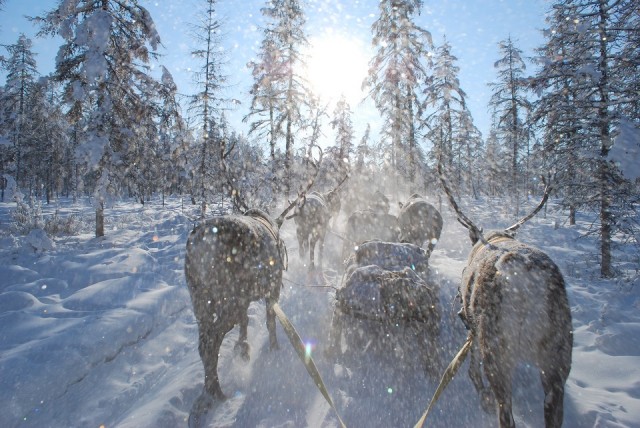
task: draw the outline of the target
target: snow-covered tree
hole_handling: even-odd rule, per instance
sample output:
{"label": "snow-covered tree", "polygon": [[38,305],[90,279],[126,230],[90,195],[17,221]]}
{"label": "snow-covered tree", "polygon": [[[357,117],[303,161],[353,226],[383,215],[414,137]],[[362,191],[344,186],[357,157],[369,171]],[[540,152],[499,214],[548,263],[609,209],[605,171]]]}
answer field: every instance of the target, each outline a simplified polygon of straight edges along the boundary
{"label": "snow-covered tree", "polygon": [[188,130],[182,114],[180,105],[177,100],[177,87],[171,74],[163,65],[162,69],[160,97],[160,105],[158,145],[158,152],[160,167],[160,188],[164,205],[165,194],[181,191],[180,182],[185,173],[185,166],[178,154],[179,148],[188,141]]}
{"label": "snow-covered tree", "polygon": [[365,166],[368,163],[370,155],[369,141],[370,139],[371,127],[368,122],[363,135],[355,150],[355,172],[361,175],[364,171]]}
{"label": "snow-covered tree", "polygon": [[432,163],[442,162],[450,178],[458,188],[462,186],[462,173],[466,170],[469,174],[468,165],[462,161],[462,156],[467,154],[468,148],[463,145],[472,143],[466,139],[472,125],[471,117],[466,105],[466,94],[460,85],[458,76],[460,68],[456,65],[457,59],[451,52],[451,45],[445,40],[443,44],[436,49],[434,57],[433,75],[428,86],[424,90],[426,96],[424,109],[426,113],[421,128],[425,128],[426,137],[432,142],[432,148],[428,155]]}
{"label": "snow-covered tree", "polygon": [[60,98],[53,82],[46,78],[41,78],[33,87],[27,100],[27,108],[29,112],[29,119],[25,122],[23,130],[24,142],[24,169],[29,172],[26,176],[31,192],[41,197],[43,192],[48,204],[55,194],[59,194],[69,182],[70,176],[70,166],[73,162],[69,144],[69,125],[61,108]]}
{"label": "snow-covered tree", "polygon": [[402,171],[402,164],[406,165],[405,173],[412,183],[415,179],[419,158],[416,130],[420,115],[419,109],[423,102],[422,90],[429,77],[433,47],[430,33],[416,24],[414,18],[420,11],[424,1],[418,0],[380,0],[379,5],[379,15],[372,25],[374,56],[369,63],[369,72],[362,86],[368,90],[367,96],[373,100],[383,120],[381,132],[382,138],[388,140],[392,168]]}
{"label": "snow-covered tree", "polygon": [[537,74],[533,81],[533,86],[540,96],[534,105],[532,121],[543,128],[543,142],[540,154],[546,169],[555,172],[554,181],[568,208],[570,224],[575,224],[576,211],[585,198],[581,191],[591,175],[590,156],[580,156],[580,152],[595,150],[594,141],[584,137],[582,123],[589,113],[583,109],[580,100],[588,96],[588,82],[583,73],[576,73],[584,54],[582,39],[584,32],[576,31],[580,23],[574,20],[575,14],[570,7],[553,8],[547,19],[550,27],[543,31],[547,42],[537,50],[538,56],[536,60],[540,66]]}
{"label": "snow-covered tree", "polygon": [[271,171],[271,181],[272,191],[276,191],[278,185],[277,178],[276,145],[278,140],[283,137],[282,123],[277,118],[283,99],[283,94],[279,87],[279,81],[274,77],[283,75],[281,68],[285,65],[278,61],[279,53],[276,48],[272,32],[266,31],[262,41],[257,60],[249,62],[248,66],[252,71],[254,82],[250,90],[251,100],[250,112],[242,120],[250,123],[249,135],[258,140],[263,140],[268,142]]}
{"label": "snow-covered tree", "polygon": [[221,135],[219,129],[223,110],[230,101],[224,98],[224,93],[227,77],[223,72],[225,59],[221,52],[221,25],[217,17],[215,9],[217,0],[203,0],[205,9],[201,15],[200,22],[194,26],[193,33],[197,46],[192,52],[192,56],[200,61],[195,73],[195,81],[199,92],[192,97],[190,104],[190,111],[195,114],[196,122],[199,129],[197,140],[199,161],[195,173],[196,186],[201,204],[201,215],[204,219],[207,208],[207,201],[212,199],[214,193],[219,193],[222,189],[223,181],[220,175],[221,149],[224,143],[215,137]]}
{"label": "snow-covered tree", "polygon": [[292,165],[295,141],[294,137],[305,125],[310,108],[309,84],[302,74],[306,60],[303,53],[309,43],[305,30],[306,18],[301,0],[271,0],[260,10],[267,22],[259,56],[257,60],[250,63],[254,80],[254,84],[251,90],[252,100],[251,111],[244,120],[251,121],[251,131],[260,133],[268,137],[273,175],[279,170],[276,152],[276,142],[281,138],[285,138],[283,179],[285,193],[290,194]]}
{"label": "snow-covered tree", "polygon": [[504,147],[498,141],[494,131],[491,131],[487,139],[484,154],[481,158],[487,160],[484,169],[483,180],[484,184],[483,188],[488,192],[488,195],[495,197],[505,194],[509,186],[508,181],[508,171],[507,158],[504,152]]}
{"label": "snow-covered tree", "polygon": [[621,9],[621,13],[616,13],[614,25],[625,36],[620,38],[620,44],[619,62],[615,71],[616,79],[622,82],[625,94],[621,99],[622,113],[626,119],[635,122],[636,126],[640,128],[640,79],[638,75],[638,64],[640,64],[640,31],[637,30],[640,28],[640,0],[627,0],[622,2]]}
{"label": "snow-covered tree", "polygon": [[474,124],[472,115],[467,108],[462,113],[460,117],[459,131],[454,139],[454,165],[457,165],[458,181],[462,189],[476,197],[478,196],[478,191],[481,186],[481,180],[484,175],[487,162],[491,162],[491,159],[485,158],[483,155],[484,142],[480,131]]}
{"label": "snow-covered tree", "polygon": [[526,65],[522,53],[510,37],[498,43],[500,58],[494,65],[497,71],[497,80],[489,84],[492,91],[490,105],[493,115],[493,126],[497,138],[508,150],[510,165],[509,173],[510,195],[514,201],[515,215],[518,215],[519,207],[519,188],[518,184],[521,180],[521,166],[527,144],[528,132],[526,125],[527,113],[530,109],[530,102],[527,96],[528,85],[525,76]]}
{"label": "snow-covered tree", "polygon": [[600,238],[601,276],[608,277],[614,276],[612,257],[613,238],[629,214],[626,205],[631,187],[624,185],[624,179],[609,157],[620,124],[626,121],[625,114],[630,113],[634,122],[638,124],[637,109],[637,72],[628,72],[637,66],[632,59],[637,57],[637,13],[640,3],[636,0],[563,0],[554,4],[549,20],[550,27],[545,33],[547,42],[541,50],[544,66],[535,80],[542,93],[542,100],[546,100],[539,111],[538,117],[543,117],[547,124],[545,141],[564,165],[577,165],[582,174],[577,181],[569,182],[573,198],[581,198],[573,203],[596,209],[599,213],[598,233]]}
{"label": "snow-covered tree", "polygon": [[352,117],[352,112],[349,104],[343,94],[338,101],[335,106],[332,119],[330,123],[336,134],[336,145],[338,149],[338,158],[348,160],[353,149],[352,147],[353,143],[354,133]]}
{"label": "snow-covered tree", "polygon": [[64,84],[65,101],[69,104],[70,112],[83,121],[83,136],[78,141],[78,153],[97,174],[95,198],[96,214],[96,236],[104,236],[104,214],[105,200],[119,189],[119,180],[126,171],[124,160],[134,148],[131,141],[132,131],[151,106],[146,103],[151,97],[144,95],[151,91],[157,91],[158,84],[148,73],[148,64],[155,58],[160,39],[153,21],[148,11],[135,0],[77,0],[73,1],[60,1],[57,6],[44,15],[35,19],[41,26],[40,35],[59,35],[64,41],[58,52],[54,77]]}
{"label": "snow-covered tree", "polygon": [[2,133],[11,145],[5,148],[3,156],[6,163],[3,168],[11,167],[10,171],[14,174],[17,185],[21,187],[25,185],[23,160],[25,149],[25,128],[31,117],[27,107],[27,101],[36,84],[38,76],[35,55],[32,51],[32,41],[22,33],[15,44],[4,46],[8,52],[8,57],[1,63],[6,72],[6,83],[0,101],[1,114],[0,125]]}

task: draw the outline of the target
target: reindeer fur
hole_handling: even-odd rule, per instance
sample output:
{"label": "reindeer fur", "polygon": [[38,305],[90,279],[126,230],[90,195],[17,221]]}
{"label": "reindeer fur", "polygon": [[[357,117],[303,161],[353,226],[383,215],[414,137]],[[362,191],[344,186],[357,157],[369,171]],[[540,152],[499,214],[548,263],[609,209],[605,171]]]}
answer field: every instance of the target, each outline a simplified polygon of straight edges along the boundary
{"label": "reindeer fur", "polygon": [[[558,267],[547,255],[538,249],[520,242],[503,232],[494,232],[487,235],[487,244],[476,241],[463,274],[460,292],[462,304],[460,315],[474,336],[469,374],[477,391],[481,396],[485,410],[493,401],[496,406],[500,427],[513,427],[512,404],[512,376],[517,364],[521,362],[531,362],[539,368],[544,394],[544,414],[546,427],[561,427],[563,418],[564,386],[570,371],[573,339],[571,316],[563,277]],[[481,364],[491,392],[485,388],[482,378]]]}
{"label": "reindeer fur", "polygon": [[315,248],[318,244],[318,263],[321,268],[322,262],[324,243],[326,232],[331,215],[327,201],[322,194],[315,192],[311,192],[297,208],[293,216],[296,226],[296,234],[299,246],[299,254],[302,259],[306,255],[307,249],[309,252],[310,270],[315,269]]}
{"label": "reindeer fur", "polygon": [[282,273],[286,266],[286,250],[278,234],[278,227],[266,214],[258,210],[250,210],[244,215],[226,215],[214,217],[197,226],[191,233],[187,241],[185,263],[185,274],[199,330],[199,351],[205,370],[205,392],[217,400],[226,398],[220,385],[217,367],[220,348],[224,337],[236,324],[240,324],[240,333],[236,347],[244,358],[249,359],[249,351],[247,342],[248,308],[251,302],[265,298],[267,311],[267,324],[271,348],[278,348],[273,307],[278,300],[282,282]]}
{"label": "reindeer fur", "polygon": [[431,253],[440,237],[443,226],[442,216],[435,206],[431,204],[418,194],[413,194],[405,204],[401,204],[401,209],[398,218],[398,223],[401,231],[400,236],[400,241],[411,243],[422,247],[427,240],[428,244],[429,253]]}
{"label": "reindeer fur", "polygon": [[397,217],[382,210],[376,210],[368,209],[353,212],[349,217],[347,221],[345,233],[346,240],[343,245],[343,260],[347,260],[354,250],[361,244],[366,241],[377,240],[388,242],[398,242],[400,231],[398,227]]}

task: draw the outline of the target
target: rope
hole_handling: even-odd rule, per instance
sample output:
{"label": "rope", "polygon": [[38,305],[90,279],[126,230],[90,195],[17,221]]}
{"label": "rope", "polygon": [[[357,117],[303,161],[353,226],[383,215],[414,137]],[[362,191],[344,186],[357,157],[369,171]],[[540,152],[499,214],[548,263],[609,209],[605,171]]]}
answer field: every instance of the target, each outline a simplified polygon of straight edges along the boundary
{"label": "rope", "polygon": [[430,402],[428,407],[421,417],[415,425],[414,428],[422,428],[423,425],[429,413],[446,387],[453,378],[464,360],[472,345],[473,337],[471,333],[470,333],[465,343],[447,367],[435,392]]}
{"label": "rope", "polygon": [[332,285],[304,285],[287,278],[282,279],[298,287],[311,288],[311,289],[324,288],[331,288],[337,291],[339,289],[338,288]]}
{"label": "rope", "polygon": [[328,392],[320,374],[311,356],[306,354],[305,346],[297,332],[282,310],[278,303],[275,303],[273,307],[275,313],[283,327],[291,343],[312,379],[327,402],[335,412],[341,427],[346,428],[346,426],[342,420]]}
{"label": "rope", "polygon": [[343,241],[348,241],[352,243],[356,243],[353,240],[337,232],[332,229],[328,228],[327,231],[328,232],[336,236]]}

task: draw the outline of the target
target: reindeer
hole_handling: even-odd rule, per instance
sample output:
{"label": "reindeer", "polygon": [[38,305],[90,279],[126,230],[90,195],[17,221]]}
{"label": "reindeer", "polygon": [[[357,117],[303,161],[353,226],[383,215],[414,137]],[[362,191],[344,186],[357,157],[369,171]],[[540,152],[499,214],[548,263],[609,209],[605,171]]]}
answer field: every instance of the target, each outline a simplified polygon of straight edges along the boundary
{"label": "reindeer", "polygon": [[381,192],[376,192],[374,200],[372,204],[372,208],[355,211],[348,218],[345,231],[345,239],[342,252],[343,260],[347,260],[348,258],[357,247],[364,242],[372,240],[378,240],[388,242],[399,242],[400,234],[397,217],[388,213],[389,207],[388,199]]}
{"label": "reindeer", "polygon": [[[236,324],[240,324],[240,332],[235,348],[245,360],[249,358],[249,349],[247,341],[248,316],[247,311],[251,302],[264,298],[266,302],[267,325],[271,350],[278,347],[276,336],[274,304],[278,302],[282,281],[282,273],[287,267],[286,248],[278,232],[286,216],[310,188],[317,175],[318,168],[315,164],[317,174],[312,178],[303,192],[274,220],[265,212],[257,209],[248,209],[242,214],[233,214],[216,216],[205,221],[194,228],[187,240],[185,262],[185,274],[199,330],[199,351],[205,372],[204,391],[194,404],[191,414],[196,420],[213,405],[214,400],[225,400],[225,395],[221,388],[217,369],[220,347],[225,336]],[[235,188],[233,192],[237,208],[246,207]],[[222,160],[223,172],[227,172]],[[229,185],[234,186],[227,177]]]}
{"label": "reindeer", "polygon": [[435,206],[426,201],[423,197],[417,194],[414,194],[403,204],[399,202],[400,210],[398,217],[398,223],[401,231],[400,236],[400,241],[411,243],[422,247],[425,241],[429,242],[427,247],[430,255],[440,237],[443,226],[442,216]]}
{"label": "reindeer", "polygon": [[[462,302],[462,308],[459,315],[470,332],[472,341],[469,375],[482,400],[483,406],[487,412],[494,403],[500,427],[515,427],[512,411],[512,376],[518,362],[530,362],[539,368],[544,394],[544,415],[546,427],[561,427],[563,419],[564,386],[570,370],[573,341],[571,315],[563,277],[557,265],[541,250],[515,240],[514,236],[517,229],[539,211],[547,200],[551,187],[547,185],[541,202],[531,213],[507,229],[488,233],[486,237],[461,211],[445,181],[440,165],[438,165],[441,183],[460,223],[469,230],[472,246],[459,291]],[[491,390],[484,386],[480,365],[483,369]]]}
{"label": "reindeer", "polygon": [[317,243],[319,247],[319,266],[321,270],[325,236],[329,222],[333,215],[336,215],[340,208],[339,190],[349,176],[348,172],[343,179],[337,184],[335,188],[327,192],[323,193],[313,191],[306,195],[296,207],[293,214],[286,219],[293,218],[296,224],[296,234],[299,246],[299,254],[302,259],[308,250],[310,261],[309,270],[315,270],[315,248]]}

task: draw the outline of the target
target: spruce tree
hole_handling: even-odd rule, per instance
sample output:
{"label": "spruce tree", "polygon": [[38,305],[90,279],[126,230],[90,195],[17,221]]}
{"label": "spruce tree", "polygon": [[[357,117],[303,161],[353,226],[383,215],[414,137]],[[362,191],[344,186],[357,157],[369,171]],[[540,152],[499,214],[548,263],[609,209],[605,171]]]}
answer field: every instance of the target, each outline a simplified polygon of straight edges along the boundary
{"label": "spruce tree", "polygon": [[157,57],[156,51],[161,41],[149,12],[135,0],[103,0],[97,1],[80,0],[72,2],[63,1],[43,16],[33,19],[40,24],[40,35],[58,35],[64,39],[58,53],[54,78],[64,84],[63,91],[71,115],[83,125],[77,128],[83,135],[76,140],[84,162],[97,173],[95,195],[96,221],[96,237],[104,236],[104,211],[107,198],[119,191],[129,167],[123,160],[136,151],[135,142],[131,138],[133,131],[150,108],[155,108],[147,102],[152,97],[144,95],[158,90],[158,84],[148,72],[150,62]]}

